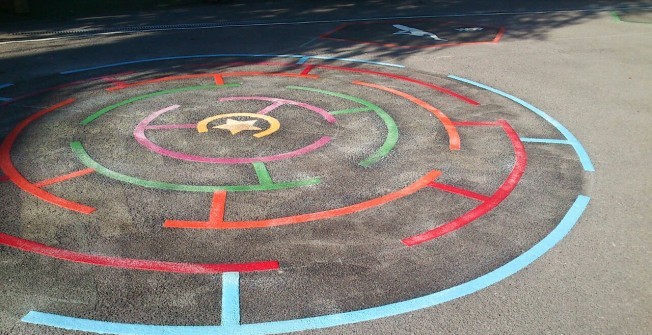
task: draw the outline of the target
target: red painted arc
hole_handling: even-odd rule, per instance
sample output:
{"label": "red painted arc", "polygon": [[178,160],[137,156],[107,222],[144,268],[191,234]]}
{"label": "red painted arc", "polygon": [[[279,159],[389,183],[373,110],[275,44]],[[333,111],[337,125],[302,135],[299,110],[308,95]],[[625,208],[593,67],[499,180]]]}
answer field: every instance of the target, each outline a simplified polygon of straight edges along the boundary
{"label": "red painted arc", "polygon": [[0,168],[9,179],[16,185],[24,191],[31,194],[40,199],[53,204],[67,209],[85,214],[89,214],[95,211],[95,208],[65,199],[54,195],[38,187],[21,175],[14,165],[11,159],[10,152],[19,134],[32,122],[46,114],[64,106],[69,105],[76,100],[71,98],[52,106],[39,111],[19,123],[7,136],[0,147]]}
{"label": "red painted arc", "polygon": [[413,83],[436,90],[447,95],[454,97],[467,103],[473,105],[480,105],[480,103],[472,99],[453,91],[446,88],[429,83],[405,76],[398,75],[390,73],[376,71],[364,69],[356,68],[351,68],[335,66],[325,65],[314,65],[313,68],[320,68],[336,70],[350,72],[369,74],[387,77],[401,80]]}
{"label": "red painted arc", "polygon": [[148,271],[168,272],[190,274],[212,274],[228,272],[248,272],[278,270],[280,264],[276,261],[267,261],[243,263],[182,263],[159,261],[113,257],[85,254],[52,247],[3,233],[0,233],[0,244],[8,247],[49,257],[73,262],[108,267]]}
{"label": "red painted arc", "polygon": [[223,78],[228,77],[259,76],[296,77],[314,79],[320,78],[316,75],[289,73],[281,73],[257,71],[242,71],[240,72],[207,73],[203,74],[180,75],[170,76],[140,81],[132,83],[113,86],[106,89],[108,91],[112,91],[119,90],[131,87],[144,85],[153,83],[157,83],[169,81],[190,79],[203,78],[211,78],[215,81],[216,85],[220,85],[224,84]]}
{"label": "red painted arc", "polygon": [[[411,247],[442,236],[461,228],[466,225],[484,215],[496,207],[509,196],[519,182],[527,166],[527,155],[524,146],[515,130],[504,120],[499,120],[494,123],[488,123],[474,124],[473,126],[501,126],[511,141],[515,154],[515,163],[513,168],[507,178],[494,194],[478,206],[454,220],[444,224],[426,232],[403,239],[402,241],[406,246]],[[456,123],[460,125],[464,123]]]}

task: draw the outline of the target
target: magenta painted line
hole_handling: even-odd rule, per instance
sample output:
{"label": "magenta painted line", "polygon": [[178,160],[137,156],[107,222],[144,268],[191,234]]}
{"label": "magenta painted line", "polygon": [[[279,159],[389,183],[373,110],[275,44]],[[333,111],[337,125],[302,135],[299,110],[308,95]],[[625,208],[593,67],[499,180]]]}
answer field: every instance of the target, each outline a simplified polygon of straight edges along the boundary
{"label": "magenta painted line", "polygon": [[177,129],[196,129],[198,125],[194,124],[165,124],[163,125],[149,125],[144,128],[146,130],[158,130]]}
{"label": "magenta painted line", "polygon": [[285,104],[286,103],[280,102],[274,102],[274,103],[266,107],[258,112],[258,114],[262,114],[264,115],[268,113]]}
{"label": "magenta painted line", "polygon": [[230,101],[253,100],[257,100],[268,101],[273,102],[273,104],[265,108],[258,113],[265,114],[278,107],[284,104],[294,105],[305,108],[314,112],[322,116],[326,120],[330,123],[336,122],[335,117],[330,114],[325,110],[316,106],[310,105],[306,103],[299,102],[285,99],[254,96],[249,97],[232,97],[222,98],[218,101]]}
{"label": "magenta painted line", "polygon": [[280,154],[268,156],[246,158],[212,157],[198,156],[174,151],[166,149],[154,143],[147,138],[144,131],[150,127],[148,124],[158,117],[165,113],[176,109],[180,107],[179,105],[173,105],[154,112],[141,121],[136,127],[134,131],[134,136],[137,142],[151,151],[169,157],[182,160],[204,163],[225,164],[248,164],[256,162],[269,162],[291,158],[303,155],[313,151],[325,145],[333,139],[328,136],[324,136],[311,144],[297,150]]}

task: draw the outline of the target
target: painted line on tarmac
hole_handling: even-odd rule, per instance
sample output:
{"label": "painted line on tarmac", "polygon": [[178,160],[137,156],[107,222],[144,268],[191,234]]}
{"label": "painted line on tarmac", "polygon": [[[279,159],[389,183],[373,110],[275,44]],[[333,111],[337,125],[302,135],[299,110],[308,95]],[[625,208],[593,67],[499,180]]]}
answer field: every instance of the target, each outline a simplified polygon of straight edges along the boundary
{"label": "painted line on tarmac", "polygon": [[134,334],[143,335],[175,334],[179,335],[222,334],[262,335],[284,333],[337,326],[373,320],[416,311],[422,309],[432,307],[474,293],[503,280],[513,275],[528,266],[560,242],[573,228],[589,204],[590,196],[579,195],[558,225],[543,239],[526,252],[496,269],[480,277],[459,285],[421,297],[391,304],[361,310],[301,319],[267,322],[261,323],[224,326],[164,326],[118,323],[77,318],[35,311],[31,311],[22,318],[23,322],[71,330],[120,335]]}
{"label": "painted line on tarmac", "polygon": [[76,69],[60,72],[61,75],[64,75],[100,69],[102,69],[126,65],[145,63],[170,60],[192,59],[205,58],[232,57],[270,57],[283,58],[314,59],[334,61],[343,61],[357,63],[362,63],[385,66],[399,68],[404,68],[403,65],[375,61],[369,60],[323,56],[310,56],[302,55],[280,54],[202,54],[198,55],[175,56],[151,58],[120,62],[90,67]]}
{"label": "painted line on tarmac", "polygon": [[449,75],[448,77],[474,86],[479,87],[502,96],[515,102],[528,109],[541,117],[556,128],[564,136],[568,142],[575,150],[585,171],[594,173],[595,169],[585,149],[576,137],[564,126],[560,122],[541,110],[527,102],[517,97],[492,87],[464,78],[452,75]]}
{"label": "painted line on tarmac", "polygon": [[240,274],[237,272],[228,272],[222,274],[222,297],[221,301],[222,305],[221,321],[221,325],[226,327],[240,325],[240,299],[239,282]]}

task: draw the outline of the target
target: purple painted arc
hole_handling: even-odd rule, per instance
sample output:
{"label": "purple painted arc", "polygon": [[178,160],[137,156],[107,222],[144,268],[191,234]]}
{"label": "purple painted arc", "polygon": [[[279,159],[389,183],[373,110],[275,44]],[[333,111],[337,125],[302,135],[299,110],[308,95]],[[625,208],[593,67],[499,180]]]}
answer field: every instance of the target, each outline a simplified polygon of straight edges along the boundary
{"label": "purple painted arc", "polygon": [[327,121],[330,123],[335,123],[336,121],[335,117],[330,114],[325,110],[319,107],[311,105],[306,103],[289,100],[285,99],[265,97],[255,96],[251,96],[247,97],[231,97],[223,98],[219,99],[220,102],[227,101],[255,100],[268,101],[274,103],[258,112],[260,114],[266,114],[279,107],[282,105],[286,104],[298,106],[312,111],[320,115]]}

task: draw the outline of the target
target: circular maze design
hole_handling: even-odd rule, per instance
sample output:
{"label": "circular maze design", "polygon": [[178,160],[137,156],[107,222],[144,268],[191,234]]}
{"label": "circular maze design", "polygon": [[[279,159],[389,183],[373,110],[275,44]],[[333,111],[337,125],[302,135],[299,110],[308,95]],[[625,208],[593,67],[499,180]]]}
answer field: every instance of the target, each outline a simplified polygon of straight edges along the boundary
{"label": "circular maze design", "polygon": [[[180,318],[184,307],[161,306],[142,323],[110,302],[90,313],[58,307],[26,313],[23,322],[74,330],[118,334],[269,334],[335,326],[386,317],[433,306],[474,292],[499,281],[525,267],[561,240],[579,218],[590,199],[582,193],[583,178],[594,169],[581,144],[565,127],[543,111],[503,91],[461,77],[412,72],[390,64],[346,61],[304,56],[294,64],[283,57],[266,60],[224,58],[212,63],[183,63],[185,74],[168,74],[145,67],[135,71],[110,74],[111,65],[72,72],[101,71],[101,75],[22,95],[2,103],[29,115],[13,127],[0,146],[0,166],[8,182],[0,184],[5,203],[0,245],[62,261],[87,264],[84,268],[135,273],[142,282],[159,273],[192,283],[172,295],[187,295],[195,285],[211,286],[208,298],[191,304],[206,304],[207,314],[187,316],[194,324]],[[106,286],[118,296],[130,286],[120,282]],[[20,105],[47,104],[35,112]],[[29,214],[15,215],[29,205]]]}

